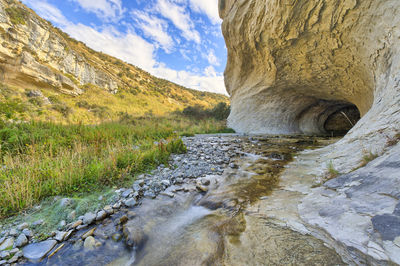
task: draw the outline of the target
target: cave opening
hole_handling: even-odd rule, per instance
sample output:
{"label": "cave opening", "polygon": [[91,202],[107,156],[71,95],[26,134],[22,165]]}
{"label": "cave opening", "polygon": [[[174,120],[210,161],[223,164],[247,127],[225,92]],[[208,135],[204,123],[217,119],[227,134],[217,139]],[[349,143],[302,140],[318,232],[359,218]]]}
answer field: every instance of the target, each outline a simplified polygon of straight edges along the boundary
{"label": "cave opening", "polygon": [[343,136],[347,134],[361,118],[360,112],[358,108],[354,105],[350,105],[345,107],[341,108],[329,115],[324,124],[324,128],[327,133],[332,136]]}

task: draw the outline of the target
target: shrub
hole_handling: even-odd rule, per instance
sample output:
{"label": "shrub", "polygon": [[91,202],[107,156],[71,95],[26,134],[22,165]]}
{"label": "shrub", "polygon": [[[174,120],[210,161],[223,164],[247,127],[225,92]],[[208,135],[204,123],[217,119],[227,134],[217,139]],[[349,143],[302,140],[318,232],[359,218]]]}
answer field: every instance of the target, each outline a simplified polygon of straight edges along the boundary
{"label": "shrub", "polygon": [[182,114],[188,117],[192,117],[198,119],[213,118],[219,120],[226,120],[230,113],[230,106],[223,102],[219,102],[215,107],[210,109],[206,109],[200,106],[199,105],[186,107],[182,112]]}

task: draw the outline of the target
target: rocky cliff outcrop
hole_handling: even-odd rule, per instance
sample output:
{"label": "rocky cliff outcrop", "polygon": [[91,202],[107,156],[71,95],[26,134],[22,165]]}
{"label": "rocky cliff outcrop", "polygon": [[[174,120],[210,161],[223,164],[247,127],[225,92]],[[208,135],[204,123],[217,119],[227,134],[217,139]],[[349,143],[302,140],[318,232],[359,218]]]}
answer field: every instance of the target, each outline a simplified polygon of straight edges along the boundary
{"label": "rocky cliff outcrop", "polygon": [[[297,186],[286,189],[305,196],[298,208],[302,222],[310,232],[320,237],[333,239],[336,247],[352,263],[383,264],[400,263],[399,194],[399,178],[400,167],[398,163],[400,133],[400,2],[393,0],[250,0],[220,0],[219,4],[222,27],[228,50],[228,61],[225,73],[225,83],[231,98],[232,111],[229,120],[229,125],[239,132],[277,134],[325,134],[347,130],[343,123],[348,122],[351,129],[345,137],[333,145],[305,154],[312,165],[304,175],[316,180],[312,187]],[[320,178],[328,170],[339,177],[325,183]],[[302,165],[305,157],[301,155],[291,166]],[[359,114],[362,118],[357,122]]]}
{"label": "rocky cliff outcrop", "polygon": [[399,51],[400,43],[399,20],[400,5],[398,1],[376,0],[359,1],[355,0],[344,0],[326,1],[322,0],[302,1],[277,0],[259,1],[236,1],[220,0],[220,14],[223,19],[222,27],[228,50],[228,62],[225,73],[225,83],[232,100],[232,112],[229,119],[229,125],[239,132],[280,134],[306,133],[311,134],[327,133],[326,124],[333,115],[344,109],[359,110],[362,118],[350,135],[366,135],[384,129],[399,127],[400,94],[399,89]]}
{"label": "rocky cliff outcrop", "polygon": [[77,95],[83,92],[79,87],[86,84],[92,84],[111,91],[117,89],[118,85],[114,77],[86,58],[80,53],[72,49],[68,40],[49,23],[36,15],[30,10],[23,5],[15,1],[0,0],[0,80],[4,83],[27,87],[36,87],[57,89],[65,93]]}

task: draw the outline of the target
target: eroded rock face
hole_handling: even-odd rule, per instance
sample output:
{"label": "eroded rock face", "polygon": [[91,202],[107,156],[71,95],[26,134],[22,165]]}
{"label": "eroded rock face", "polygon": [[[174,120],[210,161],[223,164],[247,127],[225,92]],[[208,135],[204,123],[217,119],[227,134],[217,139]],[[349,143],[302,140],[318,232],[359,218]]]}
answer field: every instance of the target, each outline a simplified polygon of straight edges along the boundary
{"label": "eroded rock face", "polygon": [[[69,48],[68,43],[61,34],[56,33],[50,25],[27,9],[24,5],[15,1],[10,1],[0,0],[0,81],[4,83],[30,88],[52,88],[57,89],[66,94],[77,95],[83,92],[79,87],[86,84],[93,84],[110,91],[117,89],[118,85],[114,77],[91,62],[77,52]],[[15,22],[8,12],[10,9],[17,10],[22,18],[21,22]]]}
{"label": "eroded rock face", "polygon": [[238,132],[255,133],[288,134],[300,133],[313,134],[326,133],[325,122],[333,114],[342,109],[357,107],[363,117],[349,136],[373,134],[384,127],[387,132],[399,126],[400,94],[399,56],[400,40],[399,22],[400,2],[393,0],[301,0],[297,1],[287,0],[219,0],[220,15],[223,19],[222,27],[228,50],[228,61],[225,73],[225,82],[232,101],[232,110],[228,124]]}

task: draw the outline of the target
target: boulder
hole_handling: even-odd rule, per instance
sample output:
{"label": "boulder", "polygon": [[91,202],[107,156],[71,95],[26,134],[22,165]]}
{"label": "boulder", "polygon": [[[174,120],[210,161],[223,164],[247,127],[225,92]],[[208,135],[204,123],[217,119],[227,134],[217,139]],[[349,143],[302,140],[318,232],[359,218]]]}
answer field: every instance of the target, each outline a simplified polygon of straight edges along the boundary
{"label": "boulder", "polygon": [[55,240],[48,240],[38,243],[34,243],[27,246],[23,249],[23,256],[30,261],[34,263],[40,262],[55,246],[58,242]]}

